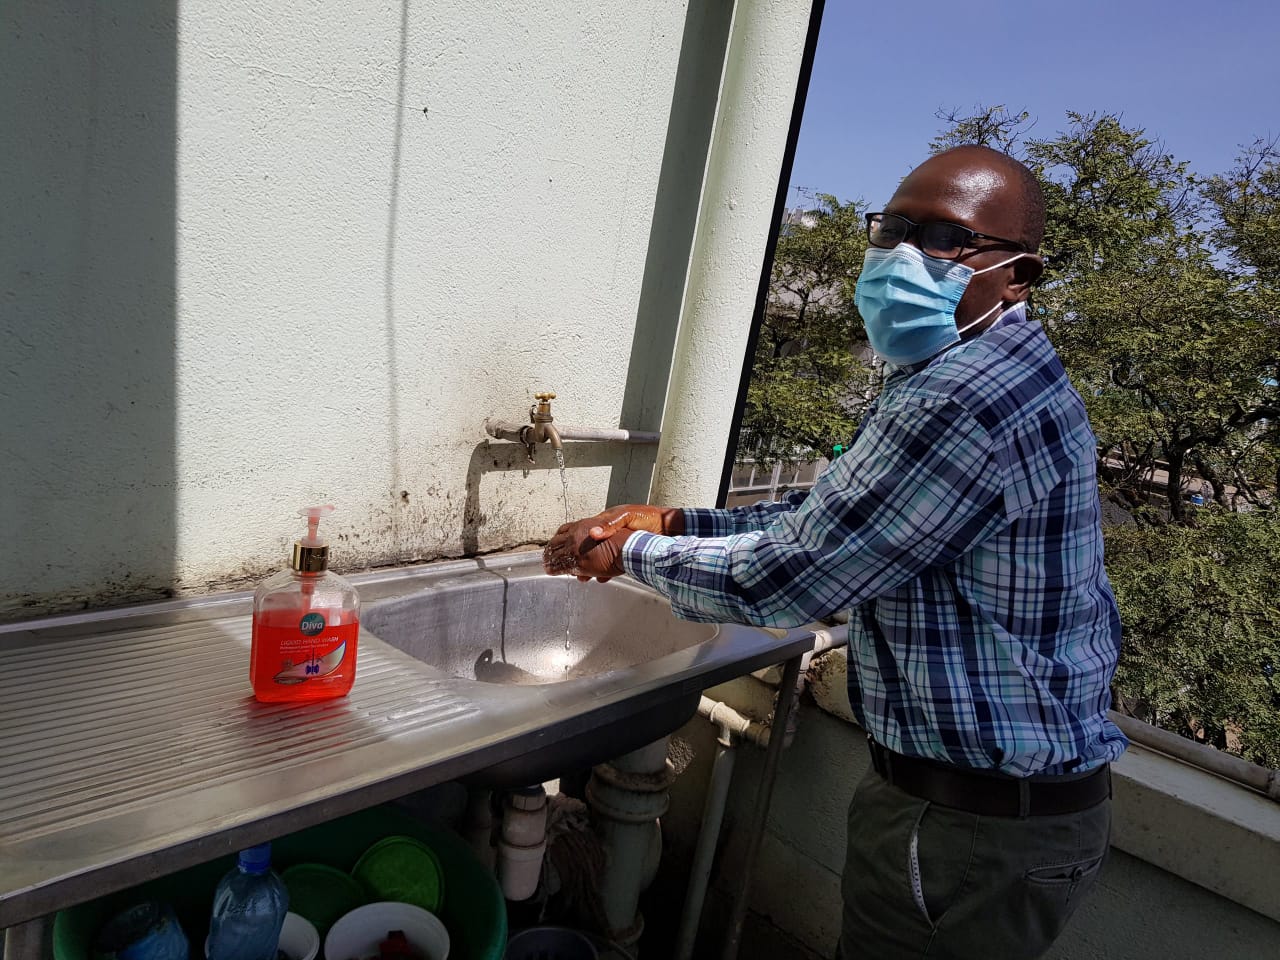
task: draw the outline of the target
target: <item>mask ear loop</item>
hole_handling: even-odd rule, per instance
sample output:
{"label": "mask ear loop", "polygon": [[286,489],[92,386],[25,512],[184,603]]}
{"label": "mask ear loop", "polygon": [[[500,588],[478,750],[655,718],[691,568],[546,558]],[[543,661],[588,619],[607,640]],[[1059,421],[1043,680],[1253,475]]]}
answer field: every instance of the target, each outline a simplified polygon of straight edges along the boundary
{"label": "mask ear loop", "polygon": [[[982,315],[964,326],[957,329],[957,333],[962,335],[968,330],[980,324],[988,317],[1003,306],[1003,299]],[[971,277],[1003,267],[1031,254],[1021,252],[997,264],[975,271]]]}
{"label": "mask ear loop", "polygon": [[980,317],[964,326],[957,329],[957,334],[962,334],[981,323],[994,312],[1003,306],[1003,301],[999,301],[998,303]]}

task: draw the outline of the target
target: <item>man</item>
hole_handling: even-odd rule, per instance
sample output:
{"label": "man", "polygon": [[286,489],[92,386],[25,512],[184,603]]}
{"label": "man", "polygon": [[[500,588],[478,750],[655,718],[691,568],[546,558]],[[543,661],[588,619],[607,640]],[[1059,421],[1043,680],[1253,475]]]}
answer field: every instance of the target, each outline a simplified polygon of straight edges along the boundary
{"label": "man", "polygon": [[883,213],[868,215],[869,247],[855,297],[872,346],[888,363],[884,390],[851,445],[805,496],[733,510],[680,510],[630,505],[563,527],[546,549],[547,570],[603,579],[626,573],[664,593],[682,618],[776,626],[800,625],[850,607],[850,701],[869,738],[874,768],[857,788],[849,814],[842,957],[1017,958],[1041,955],[1094,882],[1107,852],[1110,823],[1109,765],[1127,744],[1105,715],[1119,648],[1120,619],[1103,566],[1094,440],[1083,408],[1040,324],[1026,316],[1025,301],[1044,267],[1037,251],[1044,229],[1043,199],[1035,176],[1011,158],[983,147],[960,147],[932,157],[906,177]]}

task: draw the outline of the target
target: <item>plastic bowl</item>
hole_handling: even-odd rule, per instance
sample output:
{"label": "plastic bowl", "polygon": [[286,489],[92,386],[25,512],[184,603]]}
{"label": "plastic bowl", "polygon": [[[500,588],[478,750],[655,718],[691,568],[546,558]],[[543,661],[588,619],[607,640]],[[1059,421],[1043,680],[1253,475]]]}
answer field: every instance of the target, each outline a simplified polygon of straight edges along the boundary
{"label": "plastic bowl", "polygon": [[442,912],[445,894],[443,873],[437,855],[424,843],[409,836],[391,836],[383,839],[369,847],[352,869],[351,874],[364,889],[371,901],[410,903],[433,913]]}
{"label": "plastic bowl", "polygon": [[330,929],[324,941],[325,960],[362,960],[379,955],[379,946],[392,930],[402,931],[412,947],[426,960],[447,960],[450,943],[448,933],[443,923],[432,913],[411,904],[395,902],[378,902],[362,906],[341,917]]}
{"label": "plastic bowl", "polygon": [[[371,844],[390,833],[408,835],[424,841],[438,856],[447,884],[446,904],[439,914],[451,936],[451,956],[459,960],[501,960],[509,937],[505,901],[492,871],[484,867],[464,839],[451,831],[416,820],[398,806],[385,805],[371,808],[285,836],[273,843],[273,858],[283,865],[321,862],[347,871]],[[126,890],[102,896],[58,912],[53,922],[53,960],[91,960],[92,946],[97,933],[114,914],[146,899],[171,902],[184,929],[192,934],[190,960],[203,960],[202,940],[216,886],[223,876],[236,868],[235,854],[206,862]],[[6,873],[0,861],[0,876]]]}
{"label": "plastic bowl", "polygon": [[317,863],[303,863],[286,868],[280,875],[288,891],[290,909],[315,925],[319,936],[323,937],[337,919],[370,900],[360,884],[348,874],[334,867]]}
{"label": "plastic bowl", "polygon": [[304,917],[294,912],[288,912],[285,917],[277,948],[290,960],[315,960],[320,948],[320,936],[315,926]]}

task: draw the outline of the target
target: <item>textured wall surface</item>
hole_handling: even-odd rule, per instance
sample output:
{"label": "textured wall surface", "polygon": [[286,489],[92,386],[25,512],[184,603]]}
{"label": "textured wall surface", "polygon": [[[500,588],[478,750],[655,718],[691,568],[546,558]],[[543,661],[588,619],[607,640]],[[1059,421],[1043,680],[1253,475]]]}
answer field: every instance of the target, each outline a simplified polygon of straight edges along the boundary
{"label": "textured wall surface", "polygon": [[[149,0],[121,7],[19,0],[0,13],[0,129],[22,132],[0,155],[0,203],[8,227],[0,237],[0,449],[7,473],[1,495],[0,618],[217,588],[278,569],[297,528],[294,509],[310,502],[334,502],[335,566],[345,569],[484,551],[546,538],[566,515],[550,448],[529,471],[510,446],[484,445],[484,418],[523,419],[534,391],[557,390],[557,421],[592,427],[618,426],[625,398],[657,428],[679,297],[653,297],[646,317],[641,287],[686,265],[705,151],[730,3],[696,4],[704,29],[689,30],[680,0],[572,0],[560,4],[425,2],[175,4]],[[577,443],[568,447],[570,508],[575,516],[647,491],[654,454]],[[660,177],[684,203],[661,220],[686,246],[650,236]],[[662,329],[640,372],[627,367],[648,322]]]}

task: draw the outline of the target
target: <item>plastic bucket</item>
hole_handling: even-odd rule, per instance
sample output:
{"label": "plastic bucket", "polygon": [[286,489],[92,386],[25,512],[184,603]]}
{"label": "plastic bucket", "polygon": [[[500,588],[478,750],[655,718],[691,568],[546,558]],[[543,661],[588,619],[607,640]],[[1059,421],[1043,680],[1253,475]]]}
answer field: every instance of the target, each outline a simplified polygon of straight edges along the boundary
{"label": "plastic bucket", "polygon": [[329,931],[324,944],[326,960],[358,960],[379,955],[379,946],[388,936],[391,931],[401,931],[416,954],[427,960],[448,960],[451,939],[444,925],[433,913],[411,904],[396,902],[380,902],[362,906],[340,918]]}
{"label": "plastic bucket", "polygon": [[[420,822],[392,805],[366,810],[273,840],[273,868],[279,872],[296,864],[321,863],[348,873],[363,853],[376,842],[390,835],[408,835],[428,845],[438,858],[449,894],[440,916],[450,934],[451,960],[502,960],[507,938],[506,906],[494,876],[482,866],[466,843],[452,831]],[[53,949],[55,960],[91,960],[92,939],[110,917],[142,899],[172,904],[192,947],[191,956],[196,959],[206,936],[214,890],[221,877],[236,864],[234,855],[216,860],[59,912],[54,922]]]}

